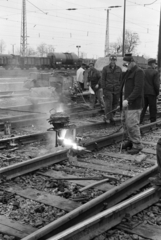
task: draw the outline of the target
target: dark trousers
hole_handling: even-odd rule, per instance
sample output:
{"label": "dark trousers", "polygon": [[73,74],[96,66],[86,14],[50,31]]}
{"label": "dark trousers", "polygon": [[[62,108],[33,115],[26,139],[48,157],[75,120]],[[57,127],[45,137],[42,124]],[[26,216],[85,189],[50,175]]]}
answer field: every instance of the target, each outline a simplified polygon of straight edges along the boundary
{"label": "dark trousers", "polygon": [[159,173],[161,173],[161,138],[160,138],[157,143],[157,160]]}
{"label": "dark trousers", "polygon": [[79,82],[79,86],[82,91],[84,90],[84,83]]}
{"label": "dark trousers", "polygon": [[92,88],[92,90],[93,90],[95,94],[91,94],[90,96],[90,100],[91,102],[92,108],[94,108],[97,101],[97,98],[100,104],[102,109],[104,109],[104,106],[103,93],[102,89],[98,88],[99,89]]}
{"label": "dark trousers", "polygon": [[140,119],[140,123],[142,123],[146,112],[148,105],[149,107],[150,116],[150,120],[151,122],[155,122],[156,121],[157,109],[156,96],[152,95],[144,95],[144,105],[141,115]]}
{"label": "dark trousers", "polygon": [[110,112],[115,109],[116,109],[119,103],[119,95],[118,93],[116,94],[109,92],[104,95],[105,109],[105,115],[107,118],[108,119],[113,119],[113,118],[115,114],[115,112],[111,113],[108,112]]}

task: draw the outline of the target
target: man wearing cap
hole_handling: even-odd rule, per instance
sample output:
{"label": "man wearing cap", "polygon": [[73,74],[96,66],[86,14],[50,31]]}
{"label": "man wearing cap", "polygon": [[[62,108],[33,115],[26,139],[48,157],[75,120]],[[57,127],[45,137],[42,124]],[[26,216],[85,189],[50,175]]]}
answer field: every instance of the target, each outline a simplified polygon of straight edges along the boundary
{"label": "man wearing cap", "polygon": [[104,109],[104,105],[103,94],[101,87],[100,81],[101,77],[100,73],[94,68],[94,66],[93,62],[90,62],[89,64],[89,68],[87,80],[87,84],[88,86],[90,85],[94,93],[95,94],[91,94],[90,96],[92,107],[93,109],[95,106],[96,100],[96,96],[101,106],[101,109]]}
{"label": "man wearing cap", "polygon": [[124,129],[128,140],[123,143],[122,145],[122,149],[126,149],[129,154],[135,154],[139,153],[142,149],[143,147],[141,142],[141,138],[140,129],[139,127],[141,110],[143,106],[144,90],[144,73],[142,69],[137,66],[133,58],[131,53],[125,55],[123,59],[128,65],[128,69],[123,79],[121,84],[120,99],[120,109],[123,110],[122,113],[122,118],[125,129]]}
{"label": "man wearing cap", "polygon": [[149,67],[144,71],[145,73],[145,80],[144,78],[145,83],[144,88],[144,106],[141,114],[140,123],[142,123],[148,106],[149,106],[150,117],[150,121],[153,122],[157,121],[156,120],[157,110],[157,97],[159,94],[159,92],[160,84],[158,71],[156,69],[156,59],[150,58],[149,60],[148,58],[148,63]]}
{"label": "man wearing cap", "polygon": [[122,71],[120,67],[116,65],[117,57],[115,54],[109,56],[109,58],[110,64],[104,67],[102,71],[102,79],[101,83],[103,90],[105,105],[105,116],[104,120],[112,124],[115,124],[113,117],[114,117],[115,111],[113,113],[112,111],[116,109],[118,105],[119,101],[120,84],[122,77]]}

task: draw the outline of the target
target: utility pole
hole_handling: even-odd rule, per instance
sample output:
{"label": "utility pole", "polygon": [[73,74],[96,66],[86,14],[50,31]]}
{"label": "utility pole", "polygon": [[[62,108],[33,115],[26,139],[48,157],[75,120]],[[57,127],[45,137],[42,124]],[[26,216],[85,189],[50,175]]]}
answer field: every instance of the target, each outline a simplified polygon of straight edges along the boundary
{"label": "utility pole", "polygon": [[78,50],[78,58],[79,56],[79,48],[81,48],[81,46],[76,46]]}
{"label": "utility pole", "polygon": [[106,57],[109,53],[109,10],[113,9],[114,8],[118,8],[122,6],[109,6],[108,9],[104,9],[107,11],[106,26],[105,41],[104,56]]}
{"label": "utility pole", "polygon": [[126,0],[124,0],[124,11],[123,24],[123,36],[122,49],[122,56],[124,56],[125,52],[125,24],[126,10]]}
{"label": "utility pole", "polygon": [[22,0],[22,15],[21,20],[22,18],[21,23],[21,33],[20,48],[20,52],[21,56],[25,56],[26,55],[27,45],[27,27],[26,12],[26,0]]}
{"label": "utility pole", "polygon": [[109,10],[111,9],[107,9],[107,13],[106,26],[105,41],[105,45],[104,54],[105,58],[109,53]]}
{"label": "utility pole", "polygon": [[160,79],[161,82],[161,5],[160,7],[160,19],[159,28],[159,32],[158,47],[158,68]]}
{"label": "utility pole", "polygon": [[15,44],[11,44],[12,46],[12,52],[14,55],[14,45],[17,45]]}

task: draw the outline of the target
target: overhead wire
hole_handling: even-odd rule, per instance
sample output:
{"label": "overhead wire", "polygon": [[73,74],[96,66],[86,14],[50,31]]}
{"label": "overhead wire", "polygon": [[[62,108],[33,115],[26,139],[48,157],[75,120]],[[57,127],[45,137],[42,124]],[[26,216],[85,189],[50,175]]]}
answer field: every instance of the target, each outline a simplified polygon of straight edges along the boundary
{"label": "overhead wire", "polygon": [[[148,8],[146,9],[151,9],[151,10],[159,12],[160,11],[152,8],[146,7],[147,4],[141,4],[127,0],[127,1],[136,5],[138,5],[144,7],[145,9]],[[154,1],[154,3],[155,3],[155,2]],[[151,5],[151,4],[150,3],[150,5]]]}
{"label": "overhead wire", "polygon": [[[142,25],[138,24],[134,23],[129,20],[126,20],[129,22],[136,25],[140,26]],[[65,17],[65,19],[67,19],[76,20],[72,18],[73,19]],[[111,14],[118,17],[119,16],[112,13],[109,14]],[[50,14],[48,15],[56,17],[54,16],[55,15]],[[87,23],[91,24],[91,22],[86,22]],[[60,17],[59,15],[59,18],[63,18],[64,17]],[[81,22],[85,22],[85,21],[79,21]],[[141,26],[144,28],[147,28],[143,26]],[[34,6],[36,7],[35,4]],[[33,10],[32,12],[34,12]],[[57,15],[56,18],[57,17],[58,17]],[[78,4],[77,3],[77,5],[78,5]],[[140,4],[139,3],[139,5],[140,5]],[[14,7],[14,9],[15,9],[15,8]],[[30,12],[31,12],[31,11],[30,10]],[[121,17],[121,19],[122,19],[122,18]],[[94,22],[94,24],[95,24],[95,23]],[[100,25],[100,24],[99,23],[99,25]]]}
{"label": "overhead wire", "polygon": [[[75,21],[77,20],[73,18],[61,17],[59,16],[59,18],[67,19],[69,19],[73,21]],[[133,24],[138,25],[140,28],[140,23],[139,25],[135,23],[131,22],[129,20],[127,21]],[[49,16],[52,17],[56,17],[54,16],[56,15],[53,15],[49,13],[49,14],[48,18]],[[100,10],[97,10],[102,8],[98,8],[94,10],[98,12],[99,11],[100,13]],[[80,21],[78,22],[83,22],[91,24],[91,22],[89,23],[90,22]],[[146,29],[148,28],[141,26]],[[78,4],[76,5],[80,5],[80,6],[82,5]],[[82,9],[86,9],[84,8],[86,7],[82,8]],[[109,14],[113,14],[113,15],[115,14],[111,13]],[[101,24],[98,25],[103,26]],[[118,15],[114,15],[117,16],[118,18]],[[94,25],[96,25],[95,22]],[[104,27],[105,26],[101,27],[104,28]],[[72,31],[74,31],[73,28]],[[14,9],[16,8],[11,8]],[[132,1],[131,3],[133,3]],[[58,18],[58,16],[56,16],[57,17]],[[40,26],[42,26],[41,24]],[[52,25],[51,27],[53,27]],[[155,31],[154,29],[153,31]],[[146,34],[145,32],[144,34]],[[148,34],[150,34],[149,32]],[[56,38],[58,38],[57,36]],[[45,25],[44,26],[45,28]]]}
{"label": "overhead wire", "polygon": [[40,11],[46,15],[49,13],[45,12],[35,5],[28,0],[26,1],[28,2]]}
{"label": "overhead wire", "polygon": [[[136,25],[142,28],[146,29],[148,28],[139,24],[137,24],[129,20],[126,20],[126,22],[128,22],[132,24]],[[112,13],[110,14],[117,16],[115,17],[122,18],[117,15]],[[152,31],[156,31],[151,29],[150,29]]]}

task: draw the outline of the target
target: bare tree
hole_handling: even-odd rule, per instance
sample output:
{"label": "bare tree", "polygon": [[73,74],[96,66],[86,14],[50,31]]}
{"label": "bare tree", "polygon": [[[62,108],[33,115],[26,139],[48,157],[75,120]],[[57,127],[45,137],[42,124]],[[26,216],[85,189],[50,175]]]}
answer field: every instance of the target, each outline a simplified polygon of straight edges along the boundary
{"label": "bare tree", "polygon": [[139,37],[137,33],[132,33],[131,31],[127,30],[125,32],[125,52],[135,52],[136,49],[138,44],[139,44],[140,40],[139,41]]}
{"label": "bare tree", "polygon": [[[139,35],[136,33],[131,32],[130,30],[126,30],[125,33],[125,47],[124,45],[125,53],[126,53],[130,52],[135,53],[136,49],[140,42]],[[122,52],[122,37],[119,37],[117,40],[117,42],[114,42],[110,44],[110,49],[114,50],[113,51],[113,52],[118,53],[118,54]]]}
{"label": "bare tree", "polygon": [[46,49],[47,53],[53,53],[55,50],[53,45],[46,45]]}
{"label": "bare tree", "polygon": [[49,53],[55,52],[54,51],[54,46],[52,45],[48,45],[44,43],[40,44],[37,48],[37,50],[41,57],[45,56]]}
{"label": "bare tree", "polygon": [[6,47],[6,45],[3,39],[1,39],[0,42],[0,52],[1,54],[5,51]]}
{"label": "bare tree", "polygon": [[26,54],[27,56],[31,56],[32,54],[32,56],[37,54],[37,53],[33,48],[29,47],[27,49],[27,53]]}
{"label": "bare tree", "polygon": [[121,44],[119,40],[119,38],[117,42],[110,43],[110,52],[112,52],[116,54],[117,53],[118,54],[122,52],[122,49]]}
{"label": "bare tree", "polygon": [[46,56],[46,45],[47,44],[44,43],[40,44],[37,48],[37,50],[40,56],[43,57],[45,54]]}

